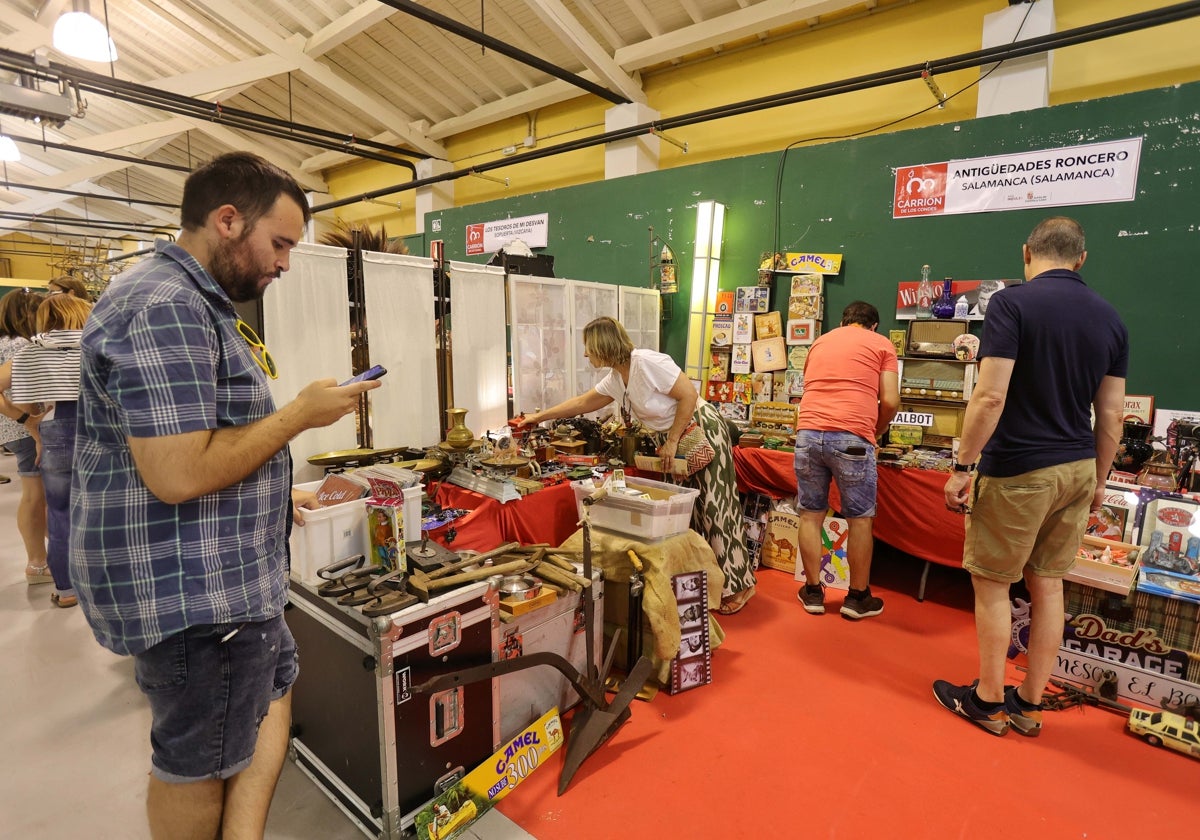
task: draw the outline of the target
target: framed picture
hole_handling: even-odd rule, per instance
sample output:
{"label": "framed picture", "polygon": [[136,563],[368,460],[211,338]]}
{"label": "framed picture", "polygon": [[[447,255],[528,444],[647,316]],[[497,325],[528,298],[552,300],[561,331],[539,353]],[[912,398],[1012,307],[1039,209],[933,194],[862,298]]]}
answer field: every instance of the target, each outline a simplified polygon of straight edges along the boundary
{"label": "framed picture", "polygon": [[755,324],[756,338],[759,339],[776,338],[782,334],[781,321],[781,315],[778,311],[754,315]]}
{"label": "framed picture", "polygon": [[773,373],[756,372],[751,374],[752,399],[756,402],[772,402],[774,393]]}
{"label": "framed picture", "polygon": [[718,403],[718,410],[721,416],[727,419],[735,421],[743,422],[747,420],[749,411],[749,407],[746,403],[738,401]]}
{"label": "framed picture", "polygon": [[736,288],[735,303],[735,312],[763,313],[769,310],[769,287],[747,286]]}
{"label": "framed picture", "polygon": [[804,380],[803,371],[794,369],[787,369],[784,374],[784,393],[788,396],[801,396],[803,393]]}
{"label": "framed picture", "polygon": [[1123,420],[1140,422],[1148,425],[1152,424],[1154,412],[1154,397],[1147,395],[1128,395],[1124,397]]}
{"label": "framed picture", "polygon": [[823,315],[823,297],[819,295],[794,295],[789,298],[788,313],[788,318],[802,318],[821,319]]}
{"label": "framed picture", "polygon": [[757,372],[765,372],[785,369],[787,365],[786,350],[784,339],[779,337],[754,341],[751,346],[753,361],[753,369]]}
{"label": "framed picture", "polygon": [[724,316],[718,315],[713,317],[712,324],[712,334],[711,343],[715,346],[721,346],[726,347],[732,343],[733,324],[733,320],[732,316]]}
{"label": "framed picture", "polygon": [[729,369],[732,374],[749,374],[751,370],[751,344],[745,343],[739,343],[732,346],[732,355]]}
{"label": "framed picture", "polygon": [[823,276],[819,274],[799,274],[791,278],[790,291],[790,297],[807,296],[819,296],[823,293],[824,281]]}
{"label": "framed picture", "polygon": [[787,325],[786,344],[791,345],[811,345],[817,337],[817,328],[815,320],[810,318],[789,319]]}
{"label": "framed picture", "polygon": [[733,342],[738,343],[749,344],[754,338],[753,334],[754,316],[752,313],[743,313],[736,313],[733,317]]}

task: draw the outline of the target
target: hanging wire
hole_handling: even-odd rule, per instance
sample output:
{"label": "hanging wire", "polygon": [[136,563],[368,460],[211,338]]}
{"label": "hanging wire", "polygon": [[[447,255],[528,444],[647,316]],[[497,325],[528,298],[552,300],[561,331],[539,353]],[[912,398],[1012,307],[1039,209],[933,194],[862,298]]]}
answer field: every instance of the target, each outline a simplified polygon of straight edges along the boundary
{"label": "hanging wire", "polygon": [[[773,264],[775,254],[780,251],[779,236],[784,168],[788,153],[791,149],[801,144],[849,139],[883,130],[912,119],[932,110],[943,109],[948,102],[978,85],[1006,62],[1002,59],[973,81],[929,106],[882,124],[858,131],[840,135],[809,137],[799,139],[787,145],[782,151],[777,169],[774,200],[773,243],[771,258]],[[1021,32],[1032,10],[1034,4],[1030,3],[1020,24],[1010,43],[1014,44],[1019,40]]]}
{"label": "hanging wire", "polygon": [[[103,6],[105,22],[105,32],[106,36],[111,42],[111,30],[109,20],[108,0],[104,0]],[[110,49],[109,54],[110,75],[116,79],[115,68],[115,61],[114,50]]]}

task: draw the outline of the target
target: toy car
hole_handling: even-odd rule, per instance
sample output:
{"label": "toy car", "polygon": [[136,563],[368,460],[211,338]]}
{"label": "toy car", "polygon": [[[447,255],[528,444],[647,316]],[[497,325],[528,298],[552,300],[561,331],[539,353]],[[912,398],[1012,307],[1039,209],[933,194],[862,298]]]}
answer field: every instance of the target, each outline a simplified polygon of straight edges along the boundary
{"label": "toy car", "polygon": [[1196,721],[1168,711],[1151,711],[1135,709],[1130,712],[1128,730],[1133,734],[1142,738],[1153,746],[1164,746],[1181,752],[1194,758],[1200,758],[1200,725]]}

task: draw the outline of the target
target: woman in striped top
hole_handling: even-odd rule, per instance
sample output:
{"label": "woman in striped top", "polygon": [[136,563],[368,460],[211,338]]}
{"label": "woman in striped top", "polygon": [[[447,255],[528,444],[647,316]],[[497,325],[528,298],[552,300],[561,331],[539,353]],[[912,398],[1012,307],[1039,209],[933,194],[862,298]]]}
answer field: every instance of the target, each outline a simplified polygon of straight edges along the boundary
{"label": "woman in striped top", "polygon": [[[29,413],[9,401],[7,393],[2,393],[0,401],[0,441],[15,457],[21,492],[16,513],[17,526],[26,550],[27,564],[25,570],[26,582],[31,585],[49,583],[52,579],[46,564],[46,508],[41,478],[37,467],[36,443],[25,425],[32,422]],[[36,311],[43,298],[41,294],[28,289],[16,289],[0,298],[0,364],[5,363],[27,346],[35,330]]]}
{"label": "woman in striped top", "polygon": [[0,367],[0,388],[11,379],[11,400],[38,417],[29,430],[39,442],[40,467],[47,508],[47,560],[56,590],[51,596],[52,602],[61,607],[75,606],[77,602],[69,576],[68,563],[70,494],[80,370],[80,341],[83,326],[91,309],[90,302],[60,293],[47,297],[38,307],[35,324],[39,334],[4,367],[12,366],[8,375]]}

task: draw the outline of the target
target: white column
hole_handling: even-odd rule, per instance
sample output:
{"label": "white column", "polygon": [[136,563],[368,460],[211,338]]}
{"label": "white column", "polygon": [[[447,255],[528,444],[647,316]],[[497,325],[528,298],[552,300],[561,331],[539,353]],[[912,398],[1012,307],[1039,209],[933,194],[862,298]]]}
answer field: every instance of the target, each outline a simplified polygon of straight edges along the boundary
{"label": "white column", "polygon": [[[646,133],[629,139],[610,142],[605,146],[605,178],[609,179],[658,170],[658,162],[660,141],[657,136]],[[611,131],[650,122],[659,118],[660,113],[641,103],[635,103],[613,106],[605,112],[605,131]]]}
{"label": "white column", "polygon": [[[979,84],[977,118],[1044,107],[1048,105],[1053,56],[1051,51],[1006,61]],[[1051,34],[1056,30],[1053,0],[1040,0],[1034,4],[1021,3],[984,17],[982,47],[989,48]],[[996,65],[986,65],[979,70],[983,74]]]}
{"label": "white column", "polygon": [[[454,188],[453,181],[448,180],[417,188],[415,192],[415,229],[417,233],[425,233],[424,219],[427,213],[454,207]],[[431,158],[426,158],[416,162],[416,178],[421,179],[443,174],[452,171],[454,167],[449,161]]]}

